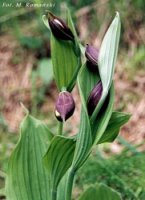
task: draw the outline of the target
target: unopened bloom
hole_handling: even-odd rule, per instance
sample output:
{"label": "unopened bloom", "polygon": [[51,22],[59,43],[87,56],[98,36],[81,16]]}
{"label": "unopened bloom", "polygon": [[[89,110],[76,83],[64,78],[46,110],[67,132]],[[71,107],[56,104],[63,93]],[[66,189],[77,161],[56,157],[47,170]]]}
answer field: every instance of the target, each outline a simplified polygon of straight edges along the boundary
{"label": "unopened bloom", "polygon": [[56,103],[56,107],[55,114],[56,118],[60,121],[65,121],[70,117],[73,115],[75,108],[75,103],[73,98],[71,94],[72,93],[70,93],[66,91],[62,91],[64,92],[60,92],[59,96]]}
{"label": "unopened bloom", "polygon": [[57,39],[64,40],[72,40],[72,41],[74,40],[74,36],[72,32],[69,27],[65,24],[65,22],[51,13],[49,11],[48,15],[48,19],[49,25],[53,34]]}
{"label": "unopened bloom", "polygon": [[96,84],[96,85],[92,90],[89,96],[87,103],[87,107],[89,116],[91,116],[97,105],[101,97],[103,88],[102,87],[102,83],[100,82]]}
{"label": "unopened bloom", "polygon": [[96,71],[97,69],[98,64],[98,60],[99,50],[90,45],[87,44],[86,48],[85,55],[87,59],[87,62],[86,63],[88,68],[92,71]]}

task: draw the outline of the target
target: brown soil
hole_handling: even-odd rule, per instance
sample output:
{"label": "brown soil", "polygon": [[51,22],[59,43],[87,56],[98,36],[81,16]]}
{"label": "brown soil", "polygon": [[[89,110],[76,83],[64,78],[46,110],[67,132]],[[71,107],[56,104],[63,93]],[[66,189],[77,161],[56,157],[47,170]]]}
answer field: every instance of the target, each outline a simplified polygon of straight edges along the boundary
{"label": "brown soil", "polygon": [[[10,131],[14,132],[18,132],[19,123],[23,117],[23,112],[19,102],[21,102],[29,108],[31,105],[32,100],[31,93],[31,84],[30,77],[31,71],[36,60],[33,54],[21,48],[16,40],[11,36],[6,36],[1,36],[0,39],[0,88],[0,103],[1,101],[0,109],[8,125]],[[125,139],[133,144],[140,144],[144,143],[145,135],[145,93],[145,70],[140,70],[134,74],[133,78],[130,78],[129,71],[126,71],[124,65],[123,56],[119,55],[115,77],[116,100],[115,105],[116,109],[122,110],[133,114],[128,124],[123,127],[121,131],[121,134]],[[70,124],[77,124],[73,129],[72,133],[76,133],[78,129],[79,117],[78,113],[80,109],[78,92],[75,88],[74,93],[75,99],[77,103],[77,108],[74,115],[67,125],[67,131],[71,130]],[[56,98],[57,92],[55,86],[51,88],[51,95],[48,97],[50,101],[45,101],[41,108],[45,113],[54,110],[54,102]],[[116,152],[120,151],[120,146],[116,141],[111,147],[112,151]],[[141,145],[141,149],[143,149],[145,145]]]}

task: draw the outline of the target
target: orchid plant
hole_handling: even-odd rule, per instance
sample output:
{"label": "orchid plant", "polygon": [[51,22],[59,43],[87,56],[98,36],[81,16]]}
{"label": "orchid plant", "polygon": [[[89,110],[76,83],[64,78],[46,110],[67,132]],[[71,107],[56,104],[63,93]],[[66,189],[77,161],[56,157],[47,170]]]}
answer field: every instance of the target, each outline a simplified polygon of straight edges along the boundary
{"label": "orchid plant", "polygon": [[[67,23],[53,14],[49,12],[47,16],[43,16],[43,21],[51,33],[51,54],[53,67],[54,77],[59,92],[55,107],[56,122],[59,126],[58,133],[54,133],[48,128],[46,124],[30,115],[25,108],[26,115],[21,124],[20,131],[20,137],[18,142],[10,157],[9,161],[4,194],[8,200],[71,200],[74,178],[77,172],[86,161],[90,155],[94,146],[107,142],[113,142],[119,133],[120,127],[129,120],[130,115],[125,113],[119,112],[113,110],[114,98],[114,85],[113,77],[118,50],[119,39],[120,35],[120,17],[118,12],[106,32],[99,50],[89,44],[86,45],[86,50],[79,42],[77,34],[69,10],[67,16]],[[99,183],[88,188],[79,198],[79,200],[118,200],[122,198],[116,191],[103,184]],[[75,108],[75,102],[72,93],[73,88],[77,84],[79,91],[82,106],[81,110],[78,134],[71,136],[65,136],[63,126],[69,118],[73,115]]]}

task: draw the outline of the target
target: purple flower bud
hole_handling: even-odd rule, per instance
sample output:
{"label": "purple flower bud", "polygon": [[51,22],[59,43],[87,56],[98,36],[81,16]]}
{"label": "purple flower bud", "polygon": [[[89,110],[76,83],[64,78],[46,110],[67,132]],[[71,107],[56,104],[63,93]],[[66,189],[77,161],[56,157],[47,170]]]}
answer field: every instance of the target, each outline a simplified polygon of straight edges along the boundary
{"label": "purple flower bud", "polygon": [[103,89],[102,87],[102,83],[100,82],[96,84],[96,85],[92,90],[88,99],[87,103],[87,107],[89,116],[91,116],[97,105],[101,97]]}
{"label": "purple flower bud", "polygon": [[71,94],[72,93],[70,93],[66,91],[62,91],[64,92],[60,92],[59,96],[56,103],[56,107],[55,114],[56,118],[60,121],[65,121],[70,117],[73,115],[75,108],[75,103],[73,98]]}
{"label": "purple flower bud", "polygon": [[86,63],[88,68],[92,71],[96,71],[97,69],[98,64],[98,60],[99,50],[90,45],[87,44],[86,48],[85,55],[87,59],[87,62]]}
{"label": "purple flower bud", "polygon": [[48,19],[49,25],[53,34],[57,39],[64,40],[72,40],[72,41],[74,40],[74,36],[72,32],[69,27],[65,24],[65,22],[51,13],[49,11],[48,15]]}

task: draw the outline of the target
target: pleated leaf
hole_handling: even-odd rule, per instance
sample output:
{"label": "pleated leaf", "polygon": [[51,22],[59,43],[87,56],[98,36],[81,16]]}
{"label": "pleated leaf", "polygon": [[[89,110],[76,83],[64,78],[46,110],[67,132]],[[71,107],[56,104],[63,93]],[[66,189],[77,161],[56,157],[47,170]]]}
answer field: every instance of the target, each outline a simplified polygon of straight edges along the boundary
{"label": "pleated leaf", "polygon": [[107,106],[104,106],[101,113],[101,110],[97,117],[96,115],[96,121],[95,119],[94,123],[90,123],[90,117],[88,116],[88,112],[86,107],[87,101],[87,100],[92,89],[96,84],[99,80],[99,77],[97,73],[96,74],[89,71],[85,64],[81,70],[78,77],[78,84],[82,105],[82,110],[80,124],[80,128],[79,133],[77,136],[76,148],[75,151],[74,158],[72,166],[73,169],[78,169],[84,162],[87,158],[89,154],[91,151],[92,147],[96,142],[97,139],[101,137],[105,130],[107,126],[112,113],[113,106],[114,100],[114,91],[113,84],[110,90],[110,94],[108,99]]}
{"label": "pleated leaf", "polygon": [[107,127],[104,133],[98,142],[98,144],[106,142],[113,142],[118,135],[121,127],[122,126],[126,123],[127,123],[130,118],[130,114],[125,113],[121,112],[113,112],[110,119]]}
{"label": "pleated leaf", "polygon": [[[101,46],[100,55],[99,70],[99,74],[90,72],[85,65],[81,68],[78,78],[78,84],[82,105],[82,110],[80,124],[80,129],[77,138],[76,147],[73,161],[72,166],[72,170],[77,170],[84,163],[88,156],[91,151],[93,145],[99,141],[103,134],[109,122],[110,118],[112,114],[114,99],[114,90],[112,78],[114,70],[115,61],[117,54],[119,40],[120,32],[120,20],[118,12],[115,18],[106,33]],[[88,116],[88,112],[86,106],[88,97],[91,91],[100,79],[101,79],[103,86],[103,92],[100,100],[96,108],[91,117]],[[112,52],[108,58],[108,53],[111,51]],[[113,45],[110,47],[111,43]]]}
{"label": "pleated leaf", "polygon": [[84,108],[82,108],[81,117],[79,132],[77,136],[76,143],[76,147],[73,161],[72,166],[72,171],[76,171],[80,168],[87,158],[89,156],[92,145],[92,139],[90,123],[87,112],[86,111]]}
{"label": "pleated leaf", "polygon": [[108,29],[103,39],[100,50],[99,55],[98,63],[100,78],[102,82],[103,88],[103,92],[102,97],[91,118],[91,121],[93,121],[96,119],[96,115],[97,115],[105,100],[111,86],[114,72],[115,66],[118,50],[120,34],[120,30],[121,26],[119,13],[117,12],[115,17]]}
{"label": "pleated leaf", "polygon": [[57,200],[64,200],[65,198],[65,194],[67,186],[67,182],[69,171],[70,170],[68,170],[61,180],[58,186],[57,193]]}
{"label": "pleated leaf", "polygon": [[104,91],[107,91],[108,93],[108,89],[109,89],[111,85],[114,72],[115,65],[118,51],[119,42],[120,34],[120,30],[121,26],[119,13],[117,12],[115,17],[108,29],[103,39],[100,50],[99,55],[99,71],[101,79],[103,86]]}
{"label": "pleated leaf", "polygon": [[77,77],[78,74],[81,66],[81,54],[80,45],[77,34],[73,21],[71,15],[70,11],[68,8],[67,19],[68,25],[70,28],[75,37],[74,43],[73,46],[74,51],[77,57],[77,67],[76,67],[71,80],[68,86],[67,85],[67,90],[70,91],[72,90],[75,84]]}
{"label": "pleated leaf", "polygon": [[20,131],[21,133],[19,141],[10,158],[8,166],[8,170],[6,180],[6,194],[7,200],[48,200],[49,192],[49,181],[47,172],[43,165],[42,159],[47,150],[49,143],[53,136],[45,124],[38,120],[34,118],[28,114],[24,119],[21,125]]}
{"label": "pleated leaf", "polygon": [[73,139],[62,137],[64,136],[55,136],[52,140],[47,152],[45,155],[44,160],[45,167],[46,167],[51,181],[51,185],[53,189],[56,189],[61,179],[64,175],[72,163],[74,152],[75,146],[75,142]]}
{"label": "pleated leaf", "polygon": [[91,200],[89,199],[94,200],[121,200],[121,198],[120,194],[111,188],[104,184],[96,184],[98,185],[94,185],[88,188],[79,199],[80,200]]}
{"label": "pleated leaf", "polygon": [[[76,81],[77,75],[81,65],[80,51],[78,42],[76,37],[74,41],[67,41],[56,39],[51,33],[51,52],[53,67],[54,75],[57,86],[60,91],[64,88],[65,88],[69,91],[71,91],[73,88]],[[70,14],[68,14],[68,25],[69,27],[72,31],[74,35],[75,36],[76,36],[76,32],[71,18]]]}
{"label": "pleated leaf", "polygon": [[72,170],[75,171],[81,167],[81,166],[87,158],[90,152],[92,145],[92,134],[89,116],[88,117],[88,112],[86,106],[87,97],[89,94],[91,89],[97,80],[98,79],[97,75],[92,74],[94,73],[88,74],[89,73],[87,68],[86,65],[84,65],[79,73],[78,79],[78,83],[79,91],[81,99],[82,105],[82,109],[80,123],[79,131],[78,135],[77,135],[75,152],[73,161],[72,166]]}
{"label": "pleated leaf", "polygon": [[92,125],[92,130],[93,140],[94,144],[98,143],[98,142],[104,133],[104,131],[105,131],[111,117],[113,109],[114,99],[114,89],[113,82],[110,89],[110,90],[104,103],[102,106],[100,111],[97,116]]}

